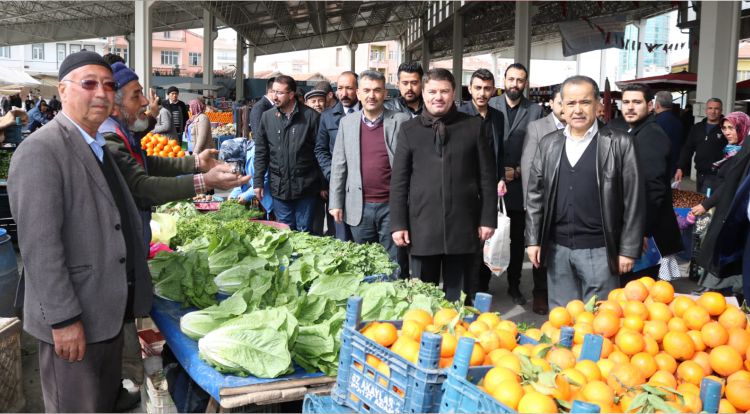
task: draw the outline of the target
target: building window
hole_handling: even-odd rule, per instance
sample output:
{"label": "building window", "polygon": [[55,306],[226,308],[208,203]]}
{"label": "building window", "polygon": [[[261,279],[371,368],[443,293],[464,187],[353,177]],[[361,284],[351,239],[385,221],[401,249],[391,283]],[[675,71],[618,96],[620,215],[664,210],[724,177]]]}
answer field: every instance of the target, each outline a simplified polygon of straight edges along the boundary
{"label": "building window", "polygon": [[191,52],[189,52],[189,65],[194,66],[198,66],[202,65],[201,58],[201,53]]}
{"label": "building window", "polygon": [[118,55],[124,59],[127,65],[128,61],[128,48],[114,48],[113,51],[114,54]]}
{"label": "building window", "polygon": [[67,49],[66,44],[62,43],[58,43],[56,46],[57,50],[57,60],[58,64],[63,62],[66,56],[67,56],[66,49]]}
{"label": "building window", "polygon": [[336,48],[336,62],[335,62],[337,67],[341,66],[341,60],[342,48]]}
{"label": "building window", "polygon": [[0,58],[10,58],[10,46],[3,46],[1,47],[0,48]]}
{"label": "building window", "polygon": [[44,60],[44,44],[32,44],[32,59],[37,60]]}
{"label": "building window", "polygon": [[171,37],[171,33],[170,31],[167,31],[163,32],[163,38],[166,39],[170,39]]}
{"label": "building window", "polygon": [[161,64],[166,65],[175,66],[179,64],[179,51],[170,51],[166,50],[161,52]]}
{"label": "building window", "polygon": [[96,52],[96,48],[95,45],[92,45],[88,44],[90,45],[85,45],[83,46],[85,50],[89,51]]}
{"label": "building window", "polygon": [[81,45],[71,44],[69,47],[70,54],[76,53],[81,51]]}
{"label": "building window", "polygon": [[395,60],[397,59],[396,55],[396,51],[394,50],[389,50],[388,53],[388,59],[391,60]]}

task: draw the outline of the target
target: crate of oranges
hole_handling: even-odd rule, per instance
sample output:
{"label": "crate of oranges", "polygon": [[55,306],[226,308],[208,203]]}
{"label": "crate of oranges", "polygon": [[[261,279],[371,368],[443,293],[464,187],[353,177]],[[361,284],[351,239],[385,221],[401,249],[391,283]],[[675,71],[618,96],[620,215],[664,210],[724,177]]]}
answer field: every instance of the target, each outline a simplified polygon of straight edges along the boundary
{"label": "crate of oranges", "polygon": [[488,354],[480,344],[484,343],[488,350],[503,346],[510,347],[516,343],[516,332],[509,329],[498,335],[490,326],[496,327],[501,323],[516,326],[509,321],[501,321],[499,315],[488,312],[491,302],[491,295],[478,293],[474,302],[476,309],[482,313],[470,324],[461,311],[451,308],[440,309],[434,314],[421,309],[412,309],[405,314],[403,321],[361,322],[362,299],[358,297],[350,298],[347,305],[347,317],[343,331],[337,382],[332,393],[333,400],[360,412],[437,412],[442,394],[441,386],[447,375],[446,368],[452,363],[459,337],[464,335],[479,338],[471,358],[471,363],[478,366],[489,362]]}
{"label": "crate of oranges", "polygon": [[157,134],[150,132],[141,139],[141,148],[145,151],[148,156],[155,156],[175,158],[180,158],[185,157],[185,153],[182,149],[177,140],[172,139],[157,133]]}
{"label": "crate of oranges", "polygon": [[234,123],[233,116],[233,112],[229,111],[225,112],[212,112],[206,112],[206,114],[211,123],[213,122],[225,124]]}

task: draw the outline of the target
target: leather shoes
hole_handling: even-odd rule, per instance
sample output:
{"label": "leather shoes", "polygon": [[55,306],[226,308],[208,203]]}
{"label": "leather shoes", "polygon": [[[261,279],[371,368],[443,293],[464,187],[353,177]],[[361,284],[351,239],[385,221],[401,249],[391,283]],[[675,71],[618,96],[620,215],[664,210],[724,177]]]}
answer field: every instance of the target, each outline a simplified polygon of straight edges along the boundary
{"label": "leather shoes", "polygon": [[125,388],[121,385],[117,398],[115,408],[115,412],[120,413],[124,413],[129,412],[135,409],[139,406],[141,400],[141,396],[140,392],[131,393]]}
{"label": "leather shoes", "polygon": [[541,315],[547,315],[549,312],[548,303],[546,295],[534,295],[532,309],[534,313]]}
{"label": "leather shoes", "polygon": [[523,296],[518,288],[519,287],[511,287],[513,288],[509,288],[508,293],[511,297],[514,303],[518,305],[525,305],[527,302],[525,298]]}

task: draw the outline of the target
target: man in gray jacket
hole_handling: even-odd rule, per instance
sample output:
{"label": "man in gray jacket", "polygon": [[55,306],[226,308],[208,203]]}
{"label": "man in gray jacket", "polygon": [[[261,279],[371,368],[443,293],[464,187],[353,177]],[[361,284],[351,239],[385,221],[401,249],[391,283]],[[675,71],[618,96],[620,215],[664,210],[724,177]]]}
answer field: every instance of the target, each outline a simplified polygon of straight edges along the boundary
{"label": "man in gray jacket", "polygon": [[26,139],[14,154],[9,171],[8,187],[11,211],[18,226],[19,244],[24,261],[24,329],[39,340],[39,364],[45,410],[49,412],[113,412],[120,385],[121,361],[123,346],[123,321],[147,315],[151,308],[152,286],[141,238],[141,223],[135,203],[98,128],[112,112],[116,85],[111,68],[100,55],[88,50],[68,55],[60,66],[58,91],[64,108],[55,119]]}
{"label": "man in gray jacket", "polygon": [[[523,145],[523,149],[521,161],[521,172],[523,188],[523,200],[524,210],[526,207],[526,195],[528,186],[530,166],[537,151],[539,143],[544,136],[551,133],[565,128],[566,123],[563,116],[563,109],[559,86],[554,86],[552,94],[552,98],[549,102],[552,111],[546,117],[533,121],[528,124],[527,130]],[[532,268],[534,282],[532,310],[537,314],[546,315],[548,311],[546,271],[544,267]]]}
{"label": "man in gray jacket", "polygon": [[397,142],[396,136],[401,123],[411,119],[408,115],[383,109],[386,92],[384,75],[378,72],[366,70],[360,76],[357,94],[362,106],[362,111],[357,111],[342,118],[338,129],[331,167],[330,196],[329,211],[337,223],[344,222],[350,226],[354,241],[358,243],[380,242],[388,252],[392,260],[397,261],[397,249],[391,237],[389,223],[389,198],[391,169]]}

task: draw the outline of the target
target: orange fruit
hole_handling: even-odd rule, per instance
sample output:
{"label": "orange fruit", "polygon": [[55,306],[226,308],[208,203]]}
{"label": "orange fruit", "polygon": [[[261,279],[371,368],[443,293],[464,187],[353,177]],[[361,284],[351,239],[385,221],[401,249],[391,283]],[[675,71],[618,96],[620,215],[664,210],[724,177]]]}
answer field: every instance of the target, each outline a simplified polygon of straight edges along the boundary
{"label": "orange fruit", "polygon": [[537,357],[531,357],[530,360],[531,364],[534,366],[541,368],[543,372],[553,371],[552,370],[552,368],[549,362],[544,359]]}
{"label": "orange fruit", "polygon": [[401,332],[401,336],[406,336],[411,338],[416,341],[420,341],[422,334],[424,331],[424,326],[418,322],[414,320],[405,320],[402,324]]}
{"label": "orange fruit", "polygon": [[661,370],[656,370],[649,379],[648,383],[653,386],[661,386],[671,388],[677,388],[677,382],[673,374],[667,371]]}
{"label": "orange fruit", "polygon": [[509,369],[514,372],[519,373],[521,372],[521,365],[519,357],[515,354],[511,353],[506,355],[501,356],[495,361],[494,365],[497,367],[504,367]]}
{"label": "orange fruit", "polygon": [[[413,363],[417,363],[419,355],[420,345],[419,343],[407,337],[409,340],[402,342],[400,347],[398,347],[398,350],[394,350],[394,353]],[[401,338],[407,338],[403,337]]]}
{"label": "orange fruit", "polygon": [[628,316],[636,316],[643,320],[647,320],[649,316],[648,308],[645,304],[639,301],[630,300],[625,303],[623,307],[623,315],[627,317]]}
{"label": "orange fruit", "polygon": [[511,352],[519,356],[525,356],[529,357],[533,356],[531,354],[533,349],[533,345],[529,344],[524,344],[526,345],[519,345],[514,348]]}
{"label": "orange fruit", "polygon": [[710,348],[714,348],[727,343],[729,339],[729,334],[726,329],[718,322],[710,322],[701,327],[701,334],[703,342]]}
{"label": "orange fruit", "polygon": [[611,352],[615,350],[614,348],[614,344],[611,339],[607,338],[603,338],[602,345],[602,349],[600,357],[603,358],[607,358],[611,353]]}
{"label": "orange fruit", "polygon": [[519,401],[517,408],[518,413],[553,413],[559,411],[557,405],[552,397],[540,393],[535,391],[531,391],[524,394]]}
{"label": "orange fruit", "polygon": [[735,328],[745,328],[747,324],[747,319],[745,314],[737,307],[732,305],[728,305],[724,312],[719,316],[718,320],[724,327],[728,329]]}
{"label": "orange fruit", "polygon": [[498,335],[495,331],[487,331],[480,334],[478,338],[479,343],[486,352],[490,352],[493,350],[500,348],[501,344],[500,339]]}
{"label": "orange fruit", "polygon": [[630,359],[630,357],[626,354],[621,351],[617,350],[615,350],[609,355],[608,359],[612,361],[616,364],[629,363]]}
{"label": "orange fruit", "polygon": [[549,315],[549,322],[556,328],[560,328],[564,326],[569,326],[573,324],[573,319],[572,317],[566,308],[558,306],[550,310]]}
{"label": "orange fruit", "polygon": [[476,320],[484,323],[491,329],[493,329],[500,323],[501,319],[497,313],[493,312],[484,312],[479,315]]}
{"label": "orange fruit", "polygon": [[593,313],[586,311],[585,311],[580,314],[576,316],[575,321],[577,323],[585,323],[592,324],[595,317]]}
{"label": "orange fruit", "polygon": [[676,375],[679,380],[683,382],[687,382],[699,386],[701,381],[704,376],[704,372],[702,367],[697,362],[690,360],[682,362],[678,367]]}
{"label": "orange fruit", "polygon": [[703,351],[706,349],[706,345],[703,341],[703,337],[701,332],[696,330],[691,330],[687,332],[687,333],[693,342],[695,349],[695,351]]}
{"label": "orange fruit", "polygon": [[644,284],[645,287],[650,291],[656,282],[656,280],[650,276],[644,276],[640,278],[637,280]]}
{"label": "orange fruit", "polygon": [[713,370],[710,364],[710,358],[708,353],[702,351],[696,352],[691,360],[699,364],[703,370],[704,375],[708,376],[712,374]]}
{"label": "orange fruit", "polygon": [[614,367],[616,363],[612,360],[608,359],[600,359],[600,360],[596,362],[599,368],[602,375],[602,378],[606,378]]}
{"label": "orange fruit", "polygon": [[614,402],[615,394],[611,387],[606,383],[602,381],[592,381],[585,384],[581,390],[581,395],[586,402],[603,405],[605,407],[611,406]]}
{"label": "orange fruit", "polygon": [[495,389],[499,385],[504,382],[509,381],[514,382],[520,385],[520,376],[516,373],[507,368],[501,367],[492,367],[486,374],[483,380],[483,386],[490,392]]}
{"label": "orange fruit", "polygon": [[619,316],[611,312],[605,311],[600,311],[595,317],[592,324],[593,329],[595,333],[603,336],[608,338],[614,336],[619,329],[620,322],[619,320]]}
{"label": "orange fruit", "polygon": [[621,329],[615,337],[615,343],[620,349],[624,353],[629,356],[631,356],[642,351],[646,345],[642,335],[638,332],[625,329]]}
{"label": "orange fruit", "polygon": [[509,350],[513,350],[517,345],[517,340],[515,335],[509,331],[505,330],[496,330],[493,332],[497,335],[499,342],[499,347]]}
{"label": "orange fruit", "polygon": [[735,381],[726,385],[725,392],[726,399],[740,412],[744,412],[750,410],[750,393],[750,381]]}
{"label": "orange fruit", "polygon": [[652,338],[648,336],[643,336],[645,344],[644,347],[644,352],[645,352],[653,356],[659,353],[660,349],[659,344]]}
{"label": "orange fruit", "polygon": [[494,398],[513,410],[518,410],[519,403],[524,395],[524,391],[521,385],[517,381],[509,380],[500,383],[492,389],[488,388],[488,393]]}
{"label": "orange fruit", "polygon": [[492,365],[496,365],[496,361],[502,356],[507,355],[512,353],[508,349],[498,348],[488,353],[488,358],[489,356]]}
{"label": "orange fruit", "polygon": [[582,360],[577,362],[574,368],[585,376],[586,382],[600,380],[602,379],[602,374],[600,369],[596,362],[589,360]]}
{"label": "orange fruit", "polygon": [[669,331],[673,331],[686,332],[689,330],[686,323],[685,322],[682,318],[678,317],[672,317],[667,324],[668,328]]}
{"label": "orange fruit", "polygon": [[488,325],[481,321],[476,320],[470,324],[468,330],[470,332],[476,336],[478,337],[481,333],[489,331],[490,329]]}
{"label": "orange fruit", "polygon": [[716,292],[705,292],[700,296],[696,302],[696,304],[704,309],[712,316],[718,316],[722,314],[726,308],[727,305],[725,297],[720,293]]}
{"label": "orange fruit", "polygon": [[562,369],[573,368],[576,364],[576,359],[572,351],[568,349],[564,348],[555,348],[548,352],[546,358],[549,363],[556,365]]}
{"label": "orange fruit", "polygon": [[674,300],[669,304],[669,306],[675,316],[681,318],[686,310],[691,306],[695,305],[695,303],[690,297],[684,296],[675,296]]}
{"label": "orange fruit", "polygon": [[158,142],[161,144],[166,144],[168,141],[166,137],[162,136],[158,136]]}
{"label": "orange fruit", "polygon": [[168,140],[168,144],[171,146],[177,146],[178,144],[177,140],[173,139],[169,139],[171,140]]}
{"label": "orange fruit", "polygon": [[699,394],[695,393],[683,393],[684,404],[683,404],[685,412],[690,413],[698,413],[702,411],[702,402],[700,399]]}
{"label": "orange fruit", "polygon": [[656,302],[668,304],[671,303],[674,298],[674,288],[670,282],[660,280],[655,282],[653,286],[650,289],[650,295],[652,299]]}
{"label": "orange fruit", "polygon": [[570,368],[563,370],[560,374],[574,387],[573,392],[577,388],[581,388],[588,382],[588,378],[579,370],[575,368]]}
{"label": "orange fruit", "polygon": [[438,310],[433,317],[433,324],[439,327],[444,327],[451,323],[456,316],[458,316],[458,312],[454,309],[450,308],[443,308]]}
{"label": "orange fruit", "polygon": [[728,413],[735,413],[737,412],[735,407],[726,399],[722,398],[719,403],[718,412],[723,414]]}
{"label": "orange fruit", "polygon": [[729,340],[728,338],[727,345],[731,346],[739,352],[741,356],[747,358],[746,352],[750,346],[750,332],[738,327],[733,327],[728,329]]}
{"label": "orange fruit", "polygon": [[673,316],[672,312],[666,304],[659,302],[655,302],[647,305],[650,320],[661,320],[667,323]]}
{"label": "orange fruit", "polygon": [[565,307],[568,312],[573,320],[575,320],[577,316],[585,311],[585,305],[583,301],[577,299],[569,302]]}
{"label": "orange fruit", "polygon": [[750,371],[745,370],[741,370],[734,373],[727,377],[727,383],[735,381],[750,381]]}
{"label": "orange fruit", "polygon": [[617,395],[626,391],[626,387],[632,387],[643,384],[645,380],[643,373],[635,366],[628,362],[627,363],[619,364],[612,369],[607,377],[607,383]]}
{"label": "orange fruit", "polygon": [[667,371],[672,374],[674,374],[678,366],[676,360],[670,355],[663,351],[655,355],[654,358],[659,370]]}
{"label": "orange fruit", "polygon": [[573,340],[574,344],[582,344],[585,338],[585,335],[588,334],[593,333],[593,328],[591,324],[585,323],[577,323],[573,325],[574,331],[574,338]]}
{"label": "orange fruit", "polygon": [[644,320],[640,316],[634,315],[625,316],[622,320],[622,328],[625,328],[629,330],[637,332],[641,332],[644,326]]}
{"label": "orange fruit", "polygon": [[374,327],[374,340],[379,344],[386,347],[390,347],[394,343],[398,337],[398,329],[391,323],[385,322],[381,323]]}
{"label": "orange fruit", "polygon": [[645,378],[650,378],[658,369],[658,365],[656,361],[652,355],[648,353],[644,352],[639,352],[631,357],[630,363],[634,366],[639,369]]}
{"label": "orange fruit", "polygon": [[695,347],[691,338],[686,333],[677,331],[669,331],[664,337],[662,341],[662,346],[665,351],[677,360],[684,360],[692,358],[695,352]]}
{"label": "orange fruit", "polygon": [[486,354],[482,347],[479,343],[475,343],[472,352],[470,359],[470,366],[477,366],[482,365],[485,359]]}
{"label": "orange fruit", "polygon": [[625,296],[627,300],[634,300],[642,302],[648,297],[649,291],[647,287],[639,280],[634,280],[627,283],[623,289]]}
{"label": "orange fruit", "polygon": [[612,301],[603,301],[598,303],[597,314],[608,311],[612,313],[619,318],[623,316],[623,311],[622,307],[619,303]]}
{"label": "orange fruit", "polygon": [[653,338],[656,342],[661,342],[669,329],[667,323],[662,320],[651,320],[645,322],[643,328],[642,333],[646,336]]}
{"label": "orange fruit", "polygon": [[415,321],[424,327],[433,323],[432,315],[427,311],[423,309],[409,309],[404,315],[402,320],[407,321],[411,320]]}
{"label": "orange fruit", "polygon": [[177,153],[177,156],[181,158],[185,156],[185,152],[181,150]]}
{"label": "orange fruit", "polygon": [[510,332],[515,338],[518,334],[518,330],[517,325],[513,322],[509,320],[501,320],[495,328],[495,330],[501,330]]}
{"label": "orange fruit", "polygon": [[711,318],[709,312],[704,308],[698,305],[694,305],[687,309],[684,313],[682,318],[685,322],[688,329],[700,330],[706,323],[710,322]]}
{"label": "orange fruit", "polygon": [[678,386],[676,390],[681,394],[699,394],[700,390],[699,386],[695,385],[696,384],[685,382],[681,382]]}
{"label": "orange fruit", "polygon": [[709,353],[711,367],[713,371],[722,376],[727,377],[743,368],[743,360],[739,352],[730,346],[726,345],[721,345],[711,350],[710,355]]}
{"label": "orange fruit", "polygon": [[617,301],[624,300],[624,296],[620,296],[624,294],[622,288],[617,288],[610,291],[610,292],[607,297],[607,300],[612,301]]}

